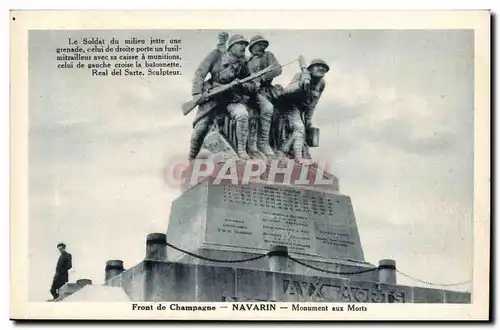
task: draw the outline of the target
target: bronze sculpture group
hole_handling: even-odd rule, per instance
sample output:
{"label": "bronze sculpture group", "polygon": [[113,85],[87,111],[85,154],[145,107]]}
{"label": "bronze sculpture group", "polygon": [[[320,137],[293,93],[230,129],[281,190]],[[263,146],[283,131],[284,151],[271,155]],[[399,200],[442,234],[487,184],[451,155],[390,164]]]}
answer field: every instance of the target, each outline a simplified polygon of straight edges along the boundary
{"label": "bronze sculpture group", "polygon": [[[299,161],[305,158],[310,158],[309,147],[317,146],[319,130],[312,125],[313,112],[325,87],[324,75],[329,71],[329,67],[324,61],[317,59],[306,65],[302,55],[299,59],[301,71],[297,73],[286,87],[272,84],[273,79],[282,73],[282,67],[273,53],[267,50],[270,42],[258,34],[247,41],[242,35],[234,35],[229,38],[227,33],[223,32],[218,35],[218,46],[205,57],[195,72],[192,88],[193,100],[183,105],[184,115],[197,107],[197,113],[193,123],[189,159],[193,160],[198,156],[207,135],[211,130],[217,129],[231,146],[238,158],[244,160],[252,158],[275,158],[281,156],[289,157]],[[248,59],[245,55],[247,47],[251,55]]]}

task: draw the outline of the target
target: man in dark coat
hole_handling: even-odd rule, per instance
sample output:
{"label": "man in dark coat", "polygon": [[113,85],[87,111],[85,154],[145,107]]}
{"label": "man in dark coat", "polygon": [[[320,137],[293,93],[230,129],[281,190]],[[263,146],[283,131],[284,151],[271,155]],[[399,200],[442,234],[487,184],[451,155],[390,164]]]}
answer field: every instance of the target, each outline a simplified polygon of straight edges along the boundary
{"label": "man in dark coat", "polygon": [[[248,137],[248,111],[245,104],[248,100],[248,95],[256,92],[257,86],[253,81],[242,84],[242,85],[199,105],[193,125],[189,158],[191,160],[195,159],[201,148],[204,139],[213,121],[213,113],[215,107],[227,112],[230,117],[236,121],[236,134],[237,142],[236,151],[239,157],[243,159],[249,159],[246,149]],[[203,61],[196,70],[192,88],[192,95],[194,99],[198,99],[202,97],[203,93],[214,87],[232,83],[237,79],[241,79],[251,75],[245,60],[245,52],[248,42],[242,35],[233,35],[228,41],[226,52],[222,52],[218,49],[211,52]],[[207,81],[204,80],[210,73],[210,79]]]}
{"label": "man in dark coat", "polygon": [[66,245],[63,243],[58,243],[57,247],[60,253],[60,256],[57,263],[56,267],[56,271],[54,276],[52,285],[50,291],[54,299],[58,298],[59,294],[58,290],[66,283],[68,282],[68,272],[72,267],[72,255],[66,251]]}

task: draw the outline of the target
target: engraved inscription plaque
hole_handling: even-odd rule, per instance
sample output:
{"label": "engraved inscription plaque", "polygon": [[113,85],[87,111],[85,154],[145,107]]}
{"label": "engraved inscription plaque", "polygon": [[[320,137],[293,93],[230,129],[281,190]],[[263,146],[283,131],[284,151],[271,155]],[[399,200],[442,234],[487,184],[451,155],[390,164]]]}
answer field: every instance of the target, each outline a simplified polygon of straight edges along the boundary
{"label": "engraved inscription plaque", "polygon": [[210,185],[208,191],[208,203],[206,233],[206,243],[215,244],[225,246],[250,248],[268,250],[271,245],[287,245],[290,252],[321,256],[329,258],[346,258],[364,261],[364,258],[349,197],[337,194],[303,189],[289,186],[273,186],[253,183],[248,185]]}
{"label": "engraved inscription plaque", "polygon": [[263,236],[264,246],[277,245],[287,245],[292,252],[304,252],[313,254],[315,253],[314,240],[314,226],[306,217],[287,214],[283,214],[276,212],[271,213],[264,213],[260,216],[263,228]]}

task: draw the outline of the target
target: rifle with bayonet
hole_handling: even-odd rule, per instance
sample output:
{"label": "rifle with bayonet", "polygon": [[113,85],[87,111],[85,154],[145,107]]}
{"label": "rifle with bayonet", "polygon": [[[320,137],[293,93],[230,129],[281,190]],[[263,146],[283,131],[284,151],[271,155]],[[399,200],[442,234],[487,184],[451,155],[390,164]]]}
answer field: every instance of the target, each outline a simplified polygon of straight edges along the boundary
{"label": "rifle with bayonet", "polygon": [[251,81],[279,68],[275,66],[270,66],[262,70],[252,74],[242,79],[237,79],[232,82],[231,83],[215,87],[203,94],[200,98],[196,99],[186,102],[182,105],[182,110],[184,115],[188,114],[194,109],[198,106],[208,101],[212,98],[216,96],[232,89],[247,82]]}

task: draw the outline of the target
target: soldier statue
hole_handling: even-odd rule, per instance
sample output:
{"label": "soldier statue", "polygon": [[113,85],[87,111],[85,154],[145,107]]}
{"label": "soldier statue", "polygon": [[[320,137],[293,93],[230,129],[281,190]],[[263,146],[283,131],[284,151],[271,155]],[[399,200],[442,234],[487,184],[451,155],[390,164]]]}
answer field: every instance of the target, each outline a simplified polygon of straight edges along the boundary
{"label": "soldier statue", "polygon": [[[253,81],[245,82],[210,100],[201,100],[203,93],[214,87],[229,84],[251,75],[245,60],[245,51],[249,43],[242,35],[234,35],[227,41],[227,51],[221,51],[222,43],[205,58],[196,70],[192,88],[192,97],[199,105],[193,125],[194,129],[192,133],[189,160],[195,159],[201,148],[205,137],[214,121],[215,111],[227,111],[228,115],[236,122],[236,152],[240,159],[250,159],[246,151],[248,136],[248,111],[246,105],[251,95],[257,92],[257,84]],[[206,82],[205,79],[210,72],[210,79]]]}
{"label": "soldier statue", "polygon": [[[279,154],[287,154],[291,153],[295,160],[300,161],[305,157],[310,158],[309,152],[306,143],[306,132],[313,127],[312,120],[315,108],[325,87],[324,75],[329,71],[329,67],[323,60],[315,59],[301,73],[297,73],[289,84],[285,88],[279,100],[279,112],[276,117],[275,137],[275,145],[279,150]],[[290,134],[282,133],[288,129]]]}
{"label": "soldier statue", "polygon": [[[310,157],[309,146],[314,147],[318,145],[319,130],[311,125],[315,108],[325,88],[324,76],[330,70],[325,61],[317,59],[306,65],[303,56],[298,57],[302,71],[296,74],[286,88],[279,85],[272,85],[273,79],[282,73],[282,67],[272,52],[268,51],[269,41],[259,35],[252,37],[250,43],[241,35],[230,36],[225,32],[219,32],[216,48],[204,59],[197,69],[193,80],[192,93],[193,99],[183,104],[182,108],[184,115],[197,108],[197,113],[194,121],[189,156],[190,162],[197,157],[208,133],[212,128],[215,135],[233,154],[229,157],[237,157],[244,160],[263,156],[273,158],[277,155],[292,157],[298,161]],[[209,143],[207,148],[214,153],[218,153],[213,147],[219,148],[220,144]],[[247,46],[251,56],[245,61],[245,53]]]}
{"label": "soldier statue", "polygon": [[272,84],[273,79],[281,74],[282,70],[281,66],[272,52],[266,51],[270,42],[260,35],[255,35],[250,41],[248,48],[251,55],[248,61],[248,66],[251,73],[255,73],[269,67],[276,67],[276,70],[271,71],[258,79],[257,83],[259,90],[252,103],[253,110],[259,112],[252,117],[258,118],[258,121],[253,120],[250,125],[250,131],[248,151],[252,157],[258,157],[260,151],[267,157],[276,157],[275,153],[269,143],[271,122],[274,110],[273,102],[277,94],[276,90]]}

